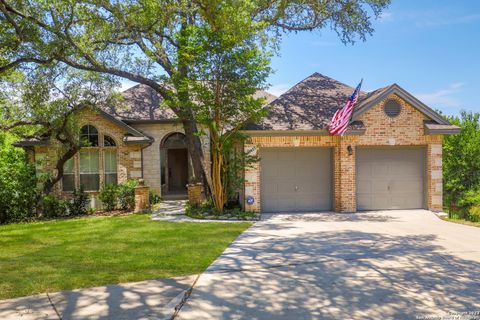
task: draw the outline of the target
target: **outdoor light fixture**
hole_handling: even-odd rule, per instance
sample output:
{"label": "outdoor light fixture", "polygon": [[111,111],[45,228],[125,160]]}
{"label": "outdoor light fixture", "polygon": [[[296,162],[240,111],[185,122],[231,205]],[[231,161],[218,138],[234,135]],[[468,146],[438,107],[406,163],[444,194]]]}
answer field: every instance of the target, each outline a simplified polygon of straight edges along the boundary
{"label": "outdoor light fixture", "polygon": [[348,154],[349,156],[353,155],[353,149],[351,145],[348,145],[347,148]]}

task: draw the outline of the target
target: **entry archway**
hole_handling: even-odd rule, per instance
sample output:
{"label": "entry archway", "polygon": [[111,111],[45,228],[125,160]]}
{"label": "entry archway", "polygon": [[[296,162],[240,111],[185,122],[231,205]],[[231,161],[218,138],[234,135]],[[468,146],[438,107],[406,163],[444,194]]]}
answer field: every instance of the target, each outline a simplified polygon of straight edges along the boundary
{"label": "entry archway", "polygon": [[188,149],[186,143],[186,138],[184,134],[179,132],[174,132],[166,136],[165,136],[160,145],[161,163],[162,194],[167,195],[179,195],[187,193],[187,187],[189,171]]}

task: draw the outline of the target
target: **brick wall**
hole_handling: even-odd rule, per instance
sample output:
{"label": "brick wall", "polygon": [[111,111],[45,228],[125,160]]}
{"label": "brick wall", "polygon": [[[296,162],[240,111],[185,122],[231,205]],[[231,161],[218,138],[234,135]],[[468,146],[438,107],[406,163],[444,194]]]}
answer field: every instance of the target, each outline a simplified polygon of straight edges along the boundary
{"label": "brick wall", "polygon": [[[104,150],[108,148],[103,147],[103,138],[105,134],[115,139],[117,149],[118,182],[120,183],[130,179],[136,179],[141,178],[142,171],[141,166],[141,151],[146,145],[127,145],[123,143],[123,138],[126,132],[125,129],[110,121],[90,110],[84,109],[78,115],[78,127],[79,129],[85,125],[92,125],[96,127],[99,133],[99,147],[94,149],[99,150],[99,159],[100,187],[104,186]],[[56,174],[55,169],[56,161],[61,153],[61,149],[57,143],[53,140],[52,144],[46,147],[35,147],[35,152],[34,156],[38,174],[49,172]],[[73,157],[76,187],[80,188],[79,181],[80,181],[79,170],[80,164],[79,155],[78,153]],[[62,192],[62,183],[61,181],[54,187],[54,192],[58,195],[67,197],[71,194]],[[89,192],[90,194],[94,195],[98,192]]]}
{"label": "brick wall", "polygon": [[[433,210],[442,210],[442,174],[441,155],[442,136],[436,135],[425,135],[423,121],[427,118],[406,102],[394,94],[366,112],[360,118],[364,123],[367,129],[364,135],[358,136],[333,137],[329,136],[291,136],[251,136],[244,146],[245,151],[252,150],[258,152],[261,148],[278,147],[333,147],[333,192],[334,196],[333,203],[334,210],[340,212],[356,212],[356,147],[381,146],[389,147],[394,146],[424,146],[427,151],[426,167],[427,177],[426,195],[427,208]],[[245,171],[245,197],[252,196],[256,199],[253,205],[244,204],[246,209],[257,212],[261,211],[260,178],[261,166],[259,162],[255,166]],[[388,117],[383,111],[383,105],[385,101],[392,98],[398,100],[402,106],[401,114],[394,118]],[[352,155],[348,154],[348,146],[352,147]]]}

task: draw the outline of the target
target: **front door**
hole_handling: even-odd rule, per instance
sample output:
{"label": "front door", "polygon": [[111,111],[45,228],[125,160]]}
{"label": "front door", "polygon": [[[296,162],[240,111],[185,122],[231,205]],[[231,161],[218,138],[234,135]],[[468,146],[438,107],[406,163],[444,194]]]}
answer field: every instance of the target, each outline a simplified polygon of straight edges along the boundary
{"label": "front door", "polygon": [[168,181],[169,191],[174,193],[179,192],[186,192],[186,186],[188,182],[188,153],[187,149],[168,149],[168,173],[169,177]]}

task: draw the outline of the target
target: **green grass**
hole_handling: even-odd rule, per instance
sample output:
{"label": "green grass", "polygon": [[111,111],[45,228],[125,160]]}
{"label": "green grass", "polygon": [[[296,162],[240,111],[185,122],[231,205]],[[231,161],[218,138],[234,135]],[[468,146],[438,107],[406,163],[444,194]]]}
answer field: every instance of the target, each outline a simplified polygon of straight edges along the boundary
{"label": "green grass", "polygon": [[455,223],[467,225],[471,226],[478,227],[480,228],[480,222],[474,222],[462,219],[456,219],[444,217],[441,219],[443,220]]}
{"label": "green grass", "polygon": [[180,223],[151,221],[149,215],[129,215],[127,216],[84,218],[71,220],[41,222],[0,226],[0,299],[4,299],[40,293],[141,280],[164,278],[200,273],[206,269],[213,261],[239,234],[249,227],[251,223]]}

